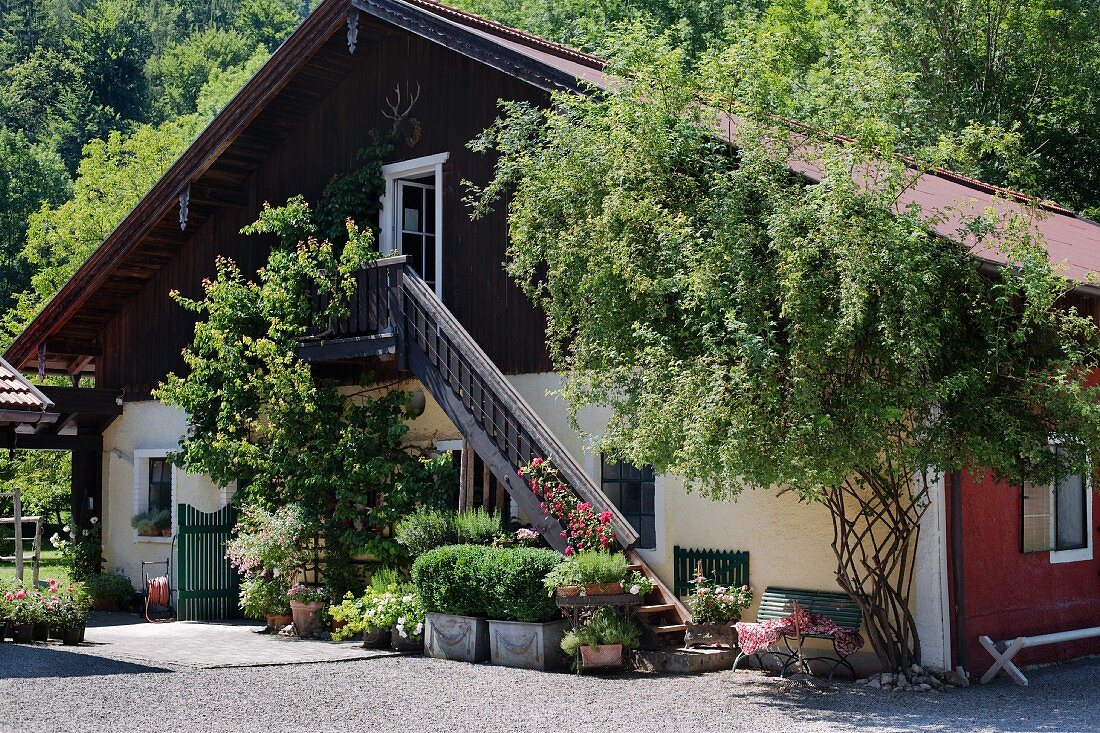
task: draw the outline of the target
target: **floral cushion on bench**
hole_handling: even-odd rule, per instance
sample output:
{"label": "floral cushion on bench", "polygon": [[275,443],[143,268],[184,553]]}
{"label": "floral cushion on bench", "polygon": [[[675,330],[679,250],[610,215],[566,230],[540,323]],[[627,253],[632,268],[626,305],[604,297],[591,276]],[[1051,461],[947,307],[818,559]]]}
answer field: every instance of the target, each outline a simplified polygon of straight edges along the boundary
{"label": "floral cushion on bench", "polygon": [[769,620],[757,623],[741,622],[735,624],[740,652],[748,656],[767,649],[778,642],[781,637],[797,638],[796,624],[803,635],[818,634],[832,637],[837,651],[842,657],[847,656],[862,648],[864,640],[859,633],[839,626],[825,615],[813,613],[801,608],[795,613],[785,618]]}

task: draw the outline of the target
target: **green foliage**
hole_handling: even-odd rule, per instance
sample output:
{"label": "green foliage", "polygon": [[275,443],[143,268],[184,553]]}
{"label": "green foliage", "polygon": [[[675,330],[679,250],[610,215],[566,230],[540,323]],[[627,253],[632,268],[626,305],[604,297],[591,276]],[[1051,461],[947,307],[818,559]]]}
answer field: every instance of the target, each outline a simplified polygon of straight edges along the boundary
{"label": "green foliage", "polygon": [[150,61],[148,71],[155,93],[155,105],[163,118],[177,117],[196,111],[199,94],[216,72],[223,73],[246,62],[252,54],[255,47],[243,36],[235,31],[212,28],[188,37],[179,43],[171,45],[159,56]]}
{"label": "green foliage", "polygon": [[368,144],[356,153],[356,167],[347,173],[334,176],[326,186],[317,214],[318,227],[322,235],[336,242],[343,242],[346,236],[346,221],[349,217],[360,222],[376,222],[381,208],[381,200],[385,193],[385,180],[381,170],[382,162],[393,152],[392,141],[372,129],[368,131]]}
{"label": "green foliage", "polygon": [[562,650],[569,656],[576,656],[582,646],[599,647],[605,644],[623,644],[624,650],[637,648],[640,642],[640,632],[635,624],[618,616],[609,608],[601,608],[596,610],[588,621],[580,627],[567,633],[561,643]]}
{"label": "green foliage", "polygon": [[112,573],[106,573],[89,576],[84,582],[84,588],[94,600],[110,602],[115,602],[124,608],[131,602],[135,593],[131,583],[127,577]]}
{"label": "green foliage", "polygon": [[257,222],[243,231],[275,239],[267,266],[258,273],[258,282],[248,282],[232,261],[219,259],[217,277],[205,283],[202,301],[175,296],[180,305],[201,315],[192,345],[183,353],[189,371],[183,376],[171,374],[156,392],[159,399],[187,410],[190,427],[177,459],[190,470],[208,474],[218,483],[237,481],[247,502],[271,508],[294,502],[319,524],[326,549],[325,579],[338,593],[363,587],[350,558],[364,553],[383,563],[403,563],[406,552],[387,531],[401,518],[420,507],[438,505],[453,472],[445,458],[416,456],[404,445],[407,393],[377,390],[365,385],[355,392],[340,389],[335,381],[316,376],[310,365],[297,359],[297,342],[312,317],[309,293],[315,291],[330,297],[330,306],[323,318],[344,312],[355,285],[354,274],[369,257],[377,257],[370,230],[360,231],[350,219],[345,225],[347,241],[338,254],[330,241],[317,239],[311,207],[300,196],[275,209],[266,205]]}
{"label": "green foliage", "polygon": [[423,508],[404,518],[396,525],[394,536],[396,540],[408,550],[410,556],[417,557],[434,548],[454,543],[454,533],[452,527],[452,512],[430,508]]}
{"label": "green foliage", "polygon": [[491,619],[531,622],[544,622],[560,615],[553,600],[547,596],[543,588],[543,578],[562,563],[562,556],[554,550],[529,548],[491,548],[491,552],[486,553],[483,574],[484,587],[487,593],[486,614]]}
{"label": "green foliage", "polygon": [[504,532],[500,513],[489,513],[483,508],[479,507],[475,509],[460,511],[453,514],[451,521],[455,542],[462,544],[490,544]]}
{"label": "green foliage", "polygon": [[482,583],[482,567],[485,555],[491,548],[469,545],[450,545],[431,550],[417,558],[412,565],[411,575],[413,583],[427,611],[449,614],[476,616],[486,614],[486,590]]}
{"label": "green foliage", "polygon": [[620,552],[611,553],[602,551],[583,551],[572,554],[565,562],[561,571],[571,580],[571,584],[599,584],[620,582],[625,578],[627,570],[627,562],[624,554]]}
{"label": "green foliage", "polygon": [[142,534],[158,533],[165,529],[171,529],[171,512],[167,509],[150,509],[133,515],[130,522],[132,527]]}
{"label": "green foliage", "polygon": [[[0,493],[7,493],[16,487],[20,488],[22,505],[24,514],[38,514],[57,525],[62,525],[62,514],[69,511],[70,478],[71,472],[71,453],[59,451],[25,451],[18,451],[12,456],[0,453]],[[7,497],[0,497],[0,516],[10,516],[13,509],[12,500]]]}
{"label": "green foliage", "polygon": [[288,586],[284,579],[278,578],[267,579],[262,576],[253,576],[242,581],[240,593],[240,607],[249,618],[261,619],[268,615],[287,615],[291,612],[287,595]]}
{"label": "green foliage", "polygon": [[[824,503],[838,521],[834,547],[843,568],[838,581],[856,598],[885,599],[870,609],[873,645],[889,668],[907,667],[915,637],[905,581],[884,568],[908,567],[928,473],[984,465],[1002,476],[1048,483],[1056,476],[1087,470],[1088,455],[1100,448],[1100,390],[1085,379],[1100,363],[1100,340],[1093,322],[1058,303],[1069,287],[1023,218],[1001,219],[990,213],[961,221],[960,230],[972,245],[998,248],[1015,268],[1004,276],[979,272],[969,248],[929,236],[928,223],[946,212],[899,210],[895,204],[914,179],[891,153],[905,136],[884,118],[862,127],[868,136],[848,143],[807,131],[808,145],[794,150],[789,127],[775,124],[769,105],[723,92],[724,78],[749,78],[758,66],[739,67],[735,57],[724,58],[722,79],[684,71],[683,55],[658,39],[623,44],[617,82],[607,94],[582,98],[559,94],[547,110],[506,103],[505,117],[474,145],[499,152],[496,180],[473,197],[479,214],[496,195],[511,190],[509,271],[546,315],[554,367],[571,375],[563,390],[573,412],[588,404],[607,405],[611,414],[604,433],[591,439],[603,451],[685,477],[690,487],[722,500],[734,497],[745,487],[792,490],[804,501]],[[715,140],[712,113],[697,104],[701,97],[740,117],[732,148]],[[824,179],[814,186],[791,177],[788,163],[811,154]],[[859,560],[864,528],[896,540]],[[1048,450],[1051,425],[1067,440],[1067,453]]]}
{"label": "green foliage", "polygon": [[417,558],[412,567],[413,584],[427,611],[458,615],[481,616],[503,620],[544,621],[554,616],[554,605],[542,589],[542,578],[561,562],[561,556],[550,550],[527,548],[508,548],[473,545],[450,545],[434,549]]}

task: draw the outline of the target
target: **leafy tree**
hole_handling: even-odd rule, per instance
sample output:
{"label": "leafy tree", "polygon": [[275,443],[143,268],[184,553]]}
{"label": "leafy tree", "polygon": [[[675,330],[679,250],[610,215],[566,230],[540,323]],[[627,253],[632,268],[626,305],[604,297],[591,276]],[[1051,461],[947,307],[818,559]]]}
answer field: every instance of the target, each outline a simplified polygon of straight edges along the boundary
{"label": "leafy tree", "polygon": [[[684,71],[684,56],[659,43],[634,41],[623,46],[617,82],[606,94],[581,97],[558,93],[547,110],[514,103],[474,147],[499,153],[496,177],[485,190],[473,190],[476,214],[511,190],[509,271],[546,315],[554,367],[569,375],[563,392],[574,412],[591,403],[609,406],[610,421],[594,442],[607,452],[684,476],[690,489],[717,499],[733,499],[746,487],[794,492],[801,500],[822,506],[833,521],[837,582],[863,610],[873,648],[887,669],[906,669],[921,656],[910,604],[914,553],[931,474],[968,467],[989,467],[1001,476],[1046,481],[1087,467],[1087,454],[1100,446],[1100,390],[1084,380],[1100,363],[1100,339],[1092,321],[1058,305],[1070,286],[1052,267],[1026,221],[976,217],[959,230],[968,242],[999,247],[1015,267],[1002,274],[982,274],[966,246],[929,235],[928,222],[943,212],[896,209],[897,195],[914,179],[882,143],[889,135],[846,143],[777,125],[767,109],[713,96],[712,100],[744,121],[730,129],[734,146],[718,141],[713,109],[700,106],[720,81]],[[825,179],[812,185],[791,175],[789,158],[810,153]],[[1051,427],[1056,426],[1066,451],[1049,450]],[[792,145],[808,134],[808,147]]]}
{"label": "leafy tree", "polygon": [[0,127],[0,307],[7,309],[14,294],[29,286],[29,275],[25,263],[18,258],[24,245],[28,216],[42,207],[60,204],[70,194],[71,182],[61,160],[51,150],[31,144],[21,132],[12,133]]}
{"label": "leafy tree", "polygon": [[299,14],[298,4],[291,0],[243,0],[233,20],[232,27],[254,46],[259,45],[272,52],[297,26],[304,16]]}
{"label": "leafy tree", "polygon": [[217,277],[204,283],[205,297],[200,302],[174,295],[182,306],[204,317],[196,326],[194,342],[184,352],[188,373],[170,375],[155,393],[158,399],[186,410],[190,426],[175,460],[190,470],[208,474],[218,483],[238,482],[247,501],[271,508],[296,502],[323,528],[326,581],[340,593],[363,585],[350,563],[353,556],[367,554],[388,565],[405,559],[403,548],[385,531],[420,504],[438,504],[449,468],[445,460],[421,458],[404,447],[406,392],[370,389],[341,390],[336,382],[321,377],[297,357],[297,342],[312,317],[309,293],[315,289],[332,303],[323,317],[346,312],[348,298],[355,287],[354,273],[366,259],[377,256],[370,230],[361,231],[348,220],[347,241],[338,255],[331,241],[316,239],[311,208],[299,197],[278,208],[265,207],[258,221],[243,231],[276,238],[267,266],[259,272],[257,282],[248,281],[231,260],[219,260]]}
{"label": "leafy tree", "polygon": [[146,80],[144,68],[152,47],[152,39],[142,11],[143,6],[135,0],[95,0],[82,12],[73,12],[65,29],[63,44],[70,58],[83,70],[84,78],[92,93],[94,104],[111,109],[124,119],[133,120],[141,119],[146,100]]}
{"label": "leafy tree", "polygon": [[155,91],[156,107],[162,118],[169,119],[194,112],[202,88],[208,83],[215,72],[221,72],[244,63],[251,55],[254,48],[244,36],[234,31],[226,31],[212,28],[190,36],[178,44],[169,46],[162,55],[150,61],[148,72]]}
{"label": "leafy tree", "polygon": [[196,102],[197,114],[204,119],[212,119],[252,77],[263,65],[269,57],[268,51],[259,46],[252,55],[241,64],[224,69],[213,69],[208,79],[199,92]]}

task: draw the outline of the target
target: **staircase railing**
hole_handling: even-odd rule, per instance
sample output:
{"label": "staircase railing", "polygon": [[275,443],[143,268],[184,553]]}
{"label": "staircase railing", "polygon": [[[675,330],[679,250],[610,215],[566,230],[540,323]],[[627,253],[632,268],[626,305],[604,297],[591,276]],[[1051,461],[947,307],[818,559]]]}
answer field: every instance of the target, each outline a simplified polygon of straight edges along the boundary
{"label": "staircase railing", "polygon": [[[399,348],[406,359],[410,349],[417,349],[441,378],[432,382],[446,385],[470,418],[490,440],[508,467],[507,476],[496,474],[514,498],[532,499],[533,495],[515,475],[516,468],[536,457],[551,461],[570,488],[584,501],[590,502],[597,512],[610,511],[616,536],[623,547],[631,547],[638,540],[638,533],[577,463],[574,458],[451,313],[417,274],[406,267],[402,281],[398,327]],[[559,550],[562,544],[558,537],[546,537]],[[531,501],[517,501],[520,506],[531,505]],[[439,401],[444,395],[432,394]]]}

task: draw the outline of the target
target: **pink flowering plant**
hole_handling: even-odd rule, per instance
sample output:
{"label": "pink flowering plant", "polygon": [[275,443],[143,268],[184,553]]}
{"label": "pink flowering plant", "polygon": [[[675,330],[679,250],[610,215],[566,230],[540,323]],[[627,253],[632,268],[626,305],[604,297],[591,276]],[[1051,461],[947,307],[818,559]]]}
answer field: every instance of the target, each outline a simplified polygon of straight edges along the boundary
{"label": "pink flowering plant", "polygon": [[297,602],[305,604],[317,602],[326,603],[330,600],[330,595],[327,589],[321,586],[307,585],[303,583],[297,583],[289,588],[287,595],[288,600],[292,602]]}
{"label": "pink flowering plant", "polygon": [[686,600],[694,624],[728,624],[740,620],[742,611],[752,603],[753,593],[749,586],[734,587],[715,584],[701,573],[698,573],[692,582],[693,590]]}
{"label": "pink flowering plant", "polygon": [[588,550],[610,551],[614,546],[616,538],[611,523],[611,512],[597,513],[589,502],[581,501],[561,479],[556,468],[549,462],[537,457],[516,472],[526,480],[529,487],[540,499],[540,506],[545,514],[558,520],[562,524],[561,538],[566,541],[565,555],[570,556],[577,552]]}

